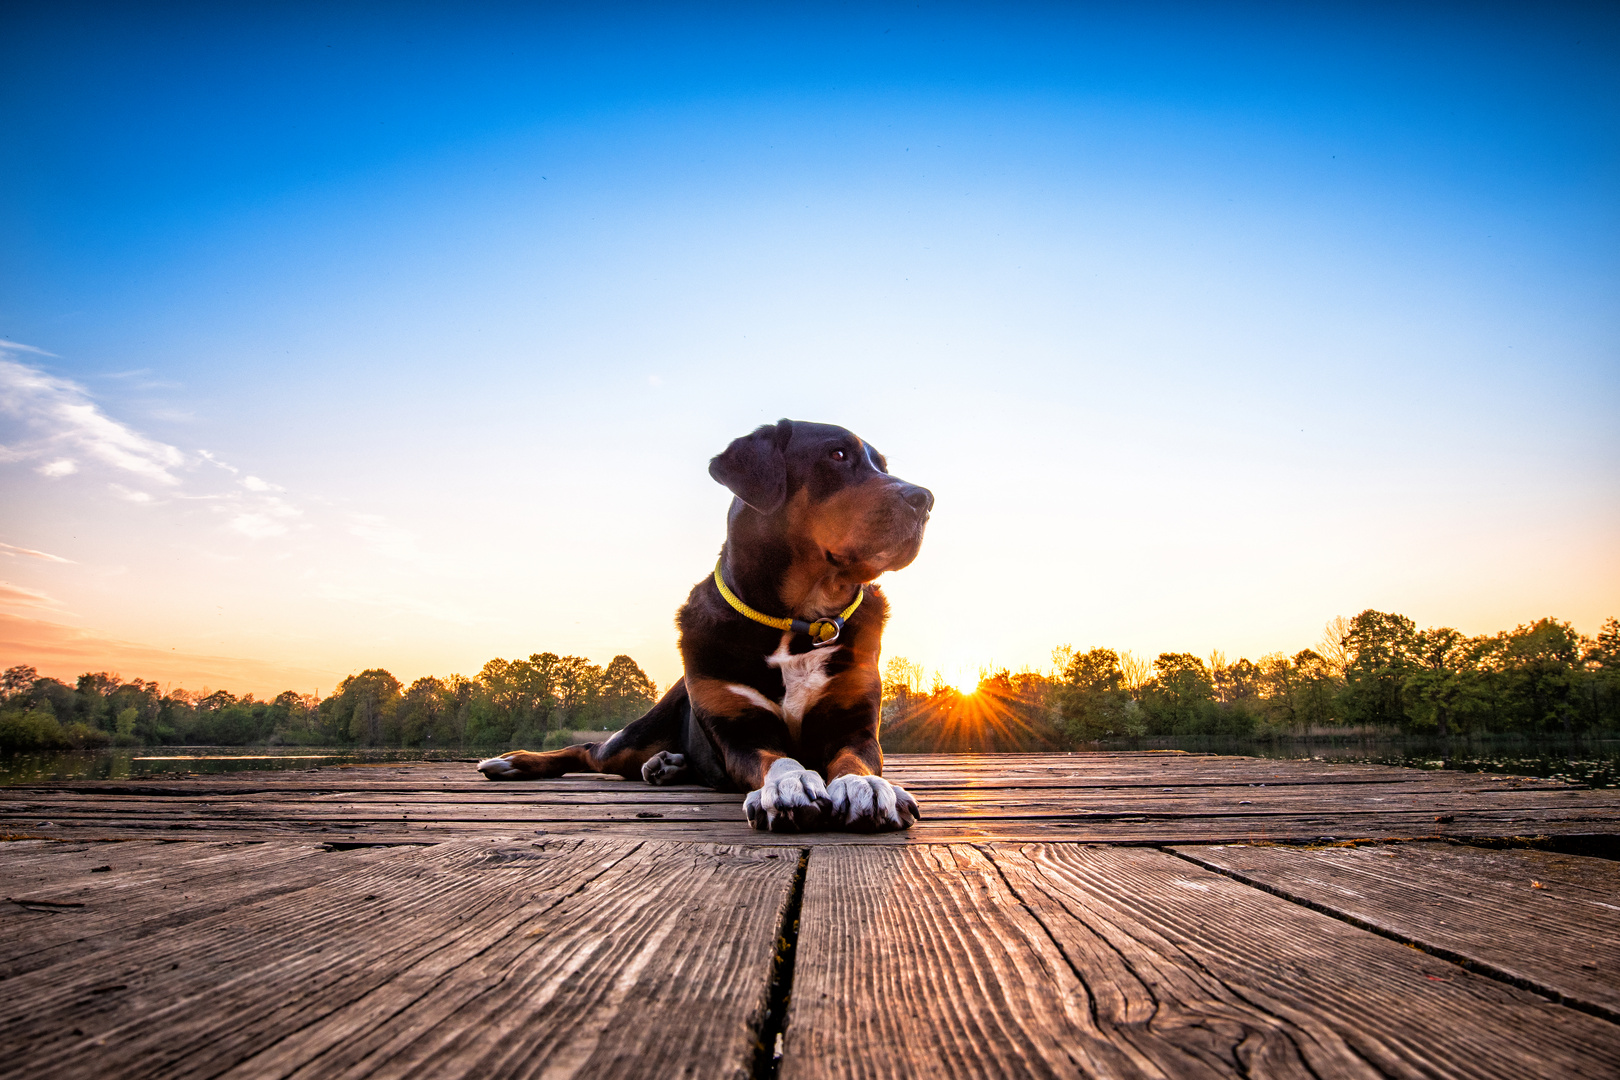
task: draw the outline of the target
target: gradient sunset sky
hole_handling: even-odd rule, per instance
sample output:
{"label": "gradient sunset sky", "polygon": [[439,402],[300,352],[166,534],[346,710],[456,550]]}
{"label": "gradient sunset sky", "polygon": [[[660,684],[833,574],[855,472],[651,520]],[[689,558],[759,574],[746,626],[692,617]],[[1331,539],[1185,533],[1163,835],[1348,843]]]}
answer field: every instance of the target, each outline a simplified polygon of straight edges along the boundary
{"label": "gradient sunset sky", "polygon": [[1589,4],[260,5],[7,3],[0,17],[0,659],[66,678],[104,668],[196,689],[329,691],[346,673],[378,665],[407,680],[546,650],[606,660],[627,651],[664,687],[679,674],[671,615],[714,562],[729,494],[706,476],[707,459],[756,424],[788,417],[846,424],[938,498],[922,557],[884,582],[894,608],[885,650],[942,670],[1046,664],[1055,644],[1251,656],[1313,645],[1327,619],[1373,607],[1480,634],[1552,614],[1588,633],[1620,609],[1620,6]]}

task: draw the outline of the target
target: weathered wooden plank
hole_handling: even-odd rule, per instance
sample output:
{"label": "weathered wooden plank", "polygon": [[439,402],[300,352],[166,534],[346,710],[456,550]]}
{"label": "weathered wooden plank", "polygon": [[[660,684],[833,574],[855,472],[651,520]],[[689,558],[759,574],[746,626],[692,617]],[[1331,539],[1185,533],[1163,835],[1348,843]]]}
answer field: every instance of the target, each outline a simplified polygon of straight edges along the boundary
{"label": "weathered wooden plank", "polygon": [[174,930],[210,914],[224,912],[262,896],[289,891],[342,872],[338,866],[322,865],[323,849],[307,842],[178,844],[134,841],[76,849],[66,845],[44,845],[48,850],[26,859],[22,843],[0,845],[0,874],[6,882],[7,903],[0,907],[0,980],[80,955],[120,953],[138,939]]}
{"label": "weathered wooden plank", "polygon": [[[1457,773],[1189,755],[1101,754],[962,758],[906,757],[890,771],[918,789],[926,817],[907,842],[1064,838],[1131,843],[1160,843],[1428,836],[1491,837],[1620,833],[1620,793]],[[141,837],[266,839],[299,837],[347,843],[411,843],[478,835],[604,835],[782,843],[741,829],[739,797],[691,787],[666,789],[600,776],[531,784],[451,783],[444,763],[302,772],[279,789],[262,777],[171,781],[161,786],[110,783],[0,792],[0,833],[77,840]],[[866,842],[834,833],[804,839],[805,844]],[[1097,786],[1097,779],[1118,785],[1121,773],[1135,775],[1129,786]],[[1141,782],[1148,770],[1157,770],[1153,787]],[[1317,783],[1323,777],[1348,779],[1344,784]]]}
{"label": "weathered wooden plank", "polygon": [[[1620,1070],[1620,1027],[1437,959],[1158,851],[1051,844],[993,848],[993,858],[1012,886],[1073,959],[1068,942],[1101,936],[1132,964],[1173,965],[1219,983],[1289,1028],[1293,1047],[1316,1075],[1346,1075],[1359,1063],[1385,1075],[1463,1077],[1613,1075]],[[1161,996],[1169,983],[1153,987]]]}
{"label": "weathered wooden plank", "polygon": [[814,849],[810,858],[782,1073],[783,1077],[1000,1076],[1607,1076],[1620,1066],[1620,1038],[1614,1025],[1558,1006],[1154,851],[1034,844],[1028,848],[951,846],[899,849]]}
{"label": "weathered wooden plank", "polygon": [[991,861],[969,845],[901,849],[812,849],[809,860],[780,1075],[784,1078],[949,1076],[964,1077],[1136,1076],[1153,1074],[1139,1051],[1110,1025],[1094,1020],[1095,996],[1039,923],[1012,894]]}
{"label": "weathered wooden plank", "polygon": [[337,879],[197,921],[182,935],[153,935],[116,958],[79,958],[0,983],[0,1074],[67,1076],[291,1075],[303,1067],[318,1075],[527,1076],[561,1065],[579,1066],[581,1075],[746,1075],[754,1053],[750,1017],[764,1008],[777,928],[796,866],[797,852],[594,841],[536,846],[481,843],[335,856],[351,863]]}
{"label": "weathered wooden plank", "polygon": [[[1447,783],[1482,783],[1561,787],[1568,783],[1552,779],[1461,772],[1302,763],[1287,769],[1253,768],[1237,770],[1180,769],[1100,770],[1029,770],[1001,772],[993,762],[977,770],[927,770],[890,765],[884,775],[905,785],[971,789],[987,786],[1016,788],[1071,787],[1235,786],[1267,784]],[[494,783],[474,774],[448,777],[425,773],[413,778],[320,774],[237,773],[186,777],[149,777],[125,780],[31,782],[4,789],[16,792],[67,790],[100,793],[218,793],[268,791],[440,790],[509,793],[543,789],[604,792],[646,786],[637,780],[576,774],[552,780],[523,783]]]}
{"label": "weathered wooden plank", "polygon": [[700,822],[671,817],[615,820],[547,820],[536,815],[463,821],[446,818],[415,822],[374,822],[336,818],[324,823],[199,817],[152,823],[137,816],[64,818],[49,829],[31,830],[32,834],[74,843],[154,839],[231,842],[301,839],[320,844],[429,844],[470,837],[599,836],[776,845],[930,843],[999,840],[1056,840],[1134,844],[1194,844],[1433,838],[1489,840],[1559,837],[1609,844],[1620,831],[1616,816],[1548,811],[1481,814],[1458,812],[1442,823],[1427,813],[1391,813],[1373,818],[1353,819],[1331,815],[1241,815],[1179,818],[1098,815],[1054,819],[978,816],[943,819],[930,817],[903,834],[762,834],[749,829],[740,818]]}
{"label": "weathered wooden plank", "polygon": [[[928,806],[949,809],[1040,807],[1057,811],[1078,811],[1123,805],[1158,810],[1236,809],[1249,804],[1296,806],[1333,805],[1355,810],[1408,806],[1418,808],[1456,799],[1478,806],[1586,805],[1620,807],[1620,790],[1565,787],[1529,788],[1436,782],[1430,783],[1335,785],[1190,785],[1144,788],[1109,787],[1014,789],[991,786],[939,789],[927,794]],[[381,812],[443,807],[589,806],[610,811],[617,807],[649,805],[709,807],[738,804],[743,796],[698,788],[674,789],[625,784],[612,791],[576,791],[535,784],[458,792],[374,790],[331,792],[224,792],[199,797],[188,793],[40,791],[26,797],[0,792],[0,813],[23,818],[30,814],[47,814],[55,807],[215,807],[223,809],[299,805],[317,809],[350,806]]]}
{"label": "weathered wooden plank", "polygon": [[[698,790],[675,792],[642,786],[607,796],[528,788],[516,795],[374,792],[227,795],[193,798],[169,795],[114,795],[59,791],[36,793],[30,800],[0,797],[0,826],[15,829],[42,827],[36,818],[105,813],[190,816],[203,813],[241,818],[312,819],[346,815],[373,821],[414,817],[505,820],[521,814],[556,820],[617,818],[661,814],[723,820],[736,813],[742,796]],[[1369,784],[1357,787],[1287,786],[1135,790],[1101,789],[1008,792],[991,788],[937,794],[924,798],[927,817],[945,819],[960,816],[1046,817],[1144,813],[1158,816],[1291,814],[1332,812],[1361,816],[1398,812],[1557,810],[1620,811],[1620,791],[1570,788],[1540,789]]]}
{"label": "weathered wooden plank", "polygon": [[1317,906],[1453,958],[1458,958],[1620,1022],[1620,865],[1610,860],[1522,850],[1496,850],[1427,843],[1310,850],[1252,846],[1182,847],[1175,850],[1188,859],[1291,898]]}
{"label": "weathered wooden plank", "polygon": [[[319,1030],[301,1034],[298,1041],[334,1046],[295,1075],[355,1077],[421,1075],[747,1076],[758,1048],[753,1040],[764,1015],[776,939],[797,863],[797,853],[658,843],[644,847],[612,871],[532,921],[525,935],[469,958],[451,981],[437,981],[429,992],[413,997],[387,1028],[356,1039],[368,1014],[335,1016]],[[243,1062],[242,1076],[279,1070],[282,1056]],[[365,1003],[368,1010],[391,1009],[407,996],[396,978],[391,998]]]}
{"label": "weathered wooden plank", "polygon": [[[1452,772],[1431,772],[1369,764],[1328,764],[1316,761],[1147,753],[1113,753],[970,756],[928,755],[890,755],[886,772],[894,779],[928,789],[943,787],[974,789],[992,775],[998,787],[1190,784],[1224,785],[1279,782],[1299,784],[1406,783],[1503,783],[1536,786],[1562,786],[1557,781]],[[434,790],[508,792],[536,786],[491,784],[475,774],[467,761],[414,763],[381,767],[346,766],[209,775],[157,775],[128,781],[71,781],[58,784],[32,783],[16,791],[71,789],[89,792],[148,791],[152,793],[201,791],[216,792],[263,790],[353,791],[358,783],[366,790]],[[577,774],[544,784],[545,788],[603,792],[643,785],[618,778]]]}
{"label": "weathered wooden plank", "polygon": [[[16,834],[53,835],[45,830],[93,821],[159,827],[214,822],[273,824],[286,827],[419,825],[437,822],[482,823],[657,821],[733,821],[741,819],[741,798],[726,797],[700,803],[626,802],[608,805],[562,801],[506,803],[373,801],[318,803],[292,799],[199,803],[178,799],[132,801],[74,797],[33,804],[23,813],[0,806],[0,829]],[[1365,822],[1427,819],[1442,824],[1456,820],[1562,820],[1615,821],[1620,818],[1620,801],[1604,793],[1581,791],[1492,795],[1439,795],[1371,800],[1311,799],[1256,793],[1253,799],[1175,799],[1165,796],[1119,799],[1030,799],[1026,801],[966,802],[939,799],[924,801],[924,821],[1083,821],[1151,819],[1169,822],[1202,819],[1244,820],[1262,828],[1268,820],[1332,817],[1352,831]]]}
{"label": "weathered wooden plank", "polygon": [[[489,920],[486,911],[457,909],[462,897],[506,913],[514,884],[492,878],[475,883],[452,871],[424,877],[421,865],[408,864],[397,851],[340,856],[347,872],[321,885],[197,920],[181,934],[156,935],[114,958],[81,958],[0,983],[0,1063],[14,1053],[20,1075],[47,1060],[57,1075],[88,1075],[101,1067],[132,1075],[214,1074],[238,1060],[246,1047],[275,1040],[279,1029],[268,1017],[279,1008],[295,1008],[320,989],[336,987],[358,993],[387,978],[393,963],[434,947],[434,935],[423,933],[424,913],[442,937],[470,933]],[[596,874],[601,851],[589,851],[574,860],[580,882]]]}

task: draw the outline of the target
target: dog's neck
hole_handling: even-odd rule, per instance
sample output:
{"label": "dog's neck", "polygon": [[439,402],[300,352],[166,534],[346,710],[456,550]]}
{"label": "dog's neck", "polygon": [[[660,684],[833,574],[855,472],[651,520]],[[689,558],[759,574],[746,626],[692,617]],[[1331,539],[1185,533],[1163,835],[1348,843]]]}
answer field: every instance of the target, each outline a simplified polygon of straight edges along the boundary
{"label": "dog's neck", "polygon": [[821,619],[838,613],[852,602],[862,582],[850,579],[844,569],[827,562],[819,551],[798,550],[790,540],[783,537],[778,524],[739,502],[728,515],[726,543],[721,556],[722,572],[730,588],[748,605],[770,615]]}

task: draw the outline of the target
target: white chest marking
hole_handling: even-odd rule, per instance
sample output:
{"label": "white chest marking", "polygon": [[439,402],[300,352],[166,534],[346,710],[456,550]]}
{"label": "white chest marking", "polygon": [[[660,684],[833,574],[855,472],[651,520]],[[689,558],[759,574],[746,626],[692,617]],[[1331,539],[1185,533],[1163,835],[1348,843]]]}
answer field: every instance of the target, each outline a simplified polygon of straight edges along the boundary
{"label": "white chest marking", "polygon": [[765,709],[778,715],[782,716],[782,706],[776,702],[772,701],[752,687],[740,684],[732,683],[727,684],[727,688],[756,707]]}
{"label": "white chest marking", "polygon": [[803,717],[818,701],[831,679],[824,668],[833,653],[843,646],[833,646],[796,655],[790,654],[788,648],[792,635],[785,632],[776,652],[766,658],[767,663],[779,670],[783,678],[785,691],[781,707],[782,716],[795,743],[799,740]]}
{"label": "white chest marking", "polygon": [[728,689],[757,707],[769,710],[783,719],[795,744],[799,741],[804,714],[819,700],[830,679],[825,670],[826,663],[841,646],[833,646],[797,655],[789,654],[788,645],[792,635],[785,632],[777,651],[766,657],[766,663],[779,670],[784,681],[784,697],[780,703],[771,700],[752,687],[739,684],[728,684]]}

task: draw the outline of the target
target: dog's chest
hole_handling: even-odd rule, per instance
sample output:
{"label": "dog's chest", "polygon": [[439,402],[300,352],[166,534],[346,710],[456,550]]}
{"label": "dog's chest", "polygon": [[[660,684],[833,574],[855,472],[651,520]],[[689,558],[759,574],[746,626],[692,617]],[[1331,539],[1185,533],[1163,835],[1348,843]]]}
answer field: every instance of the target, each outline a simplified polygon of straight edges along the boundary
{"label": "dog's chest", "polygon": [[795,743],[799,740],[804,715],[821,697],[830,680],[826,667],[836,647],[815,650],[795,655],[787,650],[792,635],[785,633],[777,650],[765,659],[768,664],[780,672],[784,685],[784,695],[781,704],[781,714]]}

